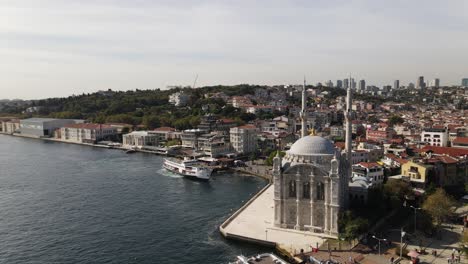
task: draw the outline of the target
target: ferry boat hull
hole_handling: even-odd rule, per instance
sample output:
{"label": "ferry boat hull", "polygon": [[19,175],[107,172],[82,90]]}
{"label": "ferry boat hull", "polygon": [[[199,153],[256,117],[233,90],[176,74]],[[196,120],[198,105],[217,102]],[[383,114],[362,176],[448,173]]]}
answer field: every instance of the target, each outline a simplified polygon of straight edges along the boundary
{"label": "ferry boat hull", "polygon": [[167,159],[165,159],[163,165],[164,169],[168,170],[169,171],[183,176],[189,179],[201,181],[206,181],[210,180],[212,171],[213,170],[209,168],[193,166],[193,165],[189,163],[193,163],[193,161],[183,161],[180,163]]}

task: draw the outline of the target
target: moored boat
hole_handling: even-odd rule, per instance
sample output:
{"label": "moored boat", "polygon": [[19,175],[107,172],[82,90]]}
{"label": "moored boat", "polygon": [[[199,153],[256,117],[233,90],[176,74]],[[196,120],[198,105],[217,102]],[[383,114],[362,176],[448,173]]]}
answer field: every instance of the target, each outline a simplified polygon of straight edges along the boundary
{"label": "moored boat", "polygon": [[192,159],[186,159],[179,161],[168,159],[164,159],[163,167],[167,170],[178,174],[191,179],[208,181],[210,178],[213,170],[210,168],[202,166],[198,160]]}

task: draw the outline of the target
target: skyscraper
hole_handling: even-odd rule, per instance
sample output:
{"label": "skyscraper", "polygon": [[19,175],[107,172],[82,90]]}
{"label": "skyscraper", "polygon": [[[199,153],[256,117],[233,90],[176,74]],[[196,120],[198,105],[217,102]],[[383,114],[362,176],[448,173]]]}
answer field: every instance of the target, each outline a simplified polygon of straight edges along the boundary
{"label": "skyscraper", "polygon": [[365,91],[366,85],[366,84],[365,80],[360,80],[359,83],[359,90],[361,91]]}
{"label": "skyscraper", "polygon": [[351,89],[355,90],[356,88],[356,82],[353,77],[352,79],[351,77],[350,81],[350,85]]}
{"label": "skyscraper", "polygon": [[420,89],[424,89],[425,87],[424,76],[420,76],[417,80],[416,84],[416,88]]}
{"label": "skyscraper", "polygon": [[399,89],[399,80],[395,80],[394,83],[393,89]]}
{"label": "skyscraper", "polygon": [[439,88],[440,84],[440,79],[436,78],[432,80],[430,84],[430,86],[435,88]]}
{"label": "skyscraper", "polygon": [[349,85],[349,80],[348,79],[344,79],[343,82],[343,87],[344,89],[348,89]]}
{"label": "skyscraper", "polygon": [[338,88],[342,88],[343,87],[343,83],[342,80],[337,80],[336,83],[336,87]]}
{"label": "skyscraper", "polygon": [[463,78],[462,81],[461,85],[465,87],[468,87],[468,78]]}

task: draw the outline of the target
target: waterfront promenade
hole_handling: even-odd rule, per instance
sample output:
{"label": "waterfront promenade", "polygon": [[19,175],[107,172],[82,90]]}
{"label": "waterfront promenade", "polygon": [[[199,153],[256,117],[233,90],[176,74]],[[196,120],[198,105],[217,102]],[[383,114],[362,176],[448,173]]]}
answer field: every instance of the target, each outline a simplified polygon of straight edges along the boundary
{"label": "waterfront promenade", "polygon": [[306,251],[310,251],[312,247],[323,244],[325,238],[319,237],[308,232],[274,227],[274,202],[273,195],[274,189],[273,185],[269,185],[255,196],[221,225],[220,230],[225,237],[264,245],[275,246],[287,251],[289,254],[294,255],[302,249]]}

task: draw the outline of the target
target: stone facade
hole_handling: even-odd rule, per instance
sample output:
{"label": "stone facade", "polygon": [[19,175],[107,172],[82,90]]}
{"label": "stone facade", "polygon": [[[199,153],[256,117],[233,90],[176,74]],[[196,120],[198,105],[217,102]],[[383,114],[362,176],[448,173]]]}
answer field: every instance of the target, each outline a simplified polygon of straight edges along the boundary
{"label": "stone facade", "polygon": [[339,212],[344,208],[348,183],[344,159],[328,140],[315,136],[307,136],[297,141],[283,159],[279,157],[274,158],[273,172],[275,193],[274,192],[275,210],[275,227],[286,228],[307,231],[337,237],[338,233],[338,222]]}

